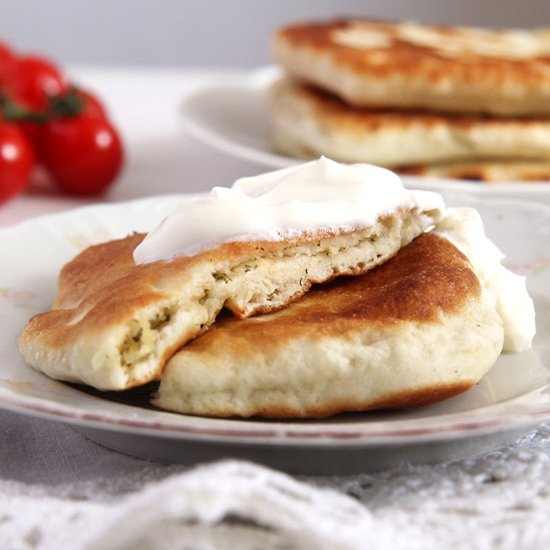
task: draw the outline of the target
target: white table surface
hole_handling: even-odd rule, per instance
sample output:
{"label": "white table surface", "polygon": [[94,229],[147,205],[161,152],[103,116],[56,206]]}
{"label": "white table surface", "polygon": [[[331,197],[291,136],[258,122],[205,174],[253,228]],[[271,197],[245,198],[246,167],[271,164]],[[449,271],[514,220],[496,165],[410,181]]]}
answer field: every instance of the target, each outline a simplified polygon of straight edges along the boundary
{"label": "white table surface", "polygon": [[[135,548],[160,548],[245,548],[282,546],[304,548],[474,548],[550,548],[550,428],[544,425],[510,446],[470,459],[429,466],[408,466],[377,473],[338,477],[292,479],[249,463],[219,463],[198,471],[179,465],[161,465],[118,454],[83,438],[66,425],[0,410],[0,548]],[[216,152],[183,135],[177,108],[186,93],[220,75],[221,71],[157,71],[76,67],[69,70],[75,80],[100,94],[124,138],[128,160],[123,176],[102,201],[115,202],[157,194],[206,190],[215,185],[229,185],[237,177],[261,172],[263,167]],[[7,226],[35,216],[94,202],[33,190],[0,207],[0,226]]]}

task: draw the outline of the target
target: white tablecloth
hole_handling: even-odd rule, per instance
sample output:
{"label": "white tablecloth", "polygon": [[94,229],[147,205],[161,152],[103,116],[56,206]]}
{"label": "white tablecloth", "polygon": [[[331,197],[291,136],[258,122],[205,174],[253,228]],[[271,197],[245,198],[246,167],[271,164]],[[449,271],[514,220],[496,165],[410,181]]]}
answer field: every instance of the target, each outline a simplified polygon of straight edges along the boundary
{"label": "white tablecloth", "polygon": [[393,470],[349,476],[317,477],[294,477],[251,463],[226,460],[194,467],[155,464],[128,457],[98,446],[62,424],[0,411],[0,538],[2,549],[93,549],[282,548],[332,549],[336,548],[421,549],[545,549],[550,542],[550,426],[541,427],[516,443],[475,458],[429,466],[404,465]]}
{"label": "white tablecloth", "polygon": [[[434,465],[407,465],[388,471],[336,477],[294,477],[251,463],[225,460],[195,467],[156,464],[119,454],[87,440],[64,424],[0,410],[0,547],[10,549],[109,548],[376,548],[380,549],[477,548],[550,548],[550,426],[542,426],[510,446],[470,459]],[[185,94],[217,74],[182,71],[162,72],[74,68],[74,79],[98,91],[105,99],[128,147],[127,172],[105,200],[120,201],[154,194],[206,190],[215,185],[229,185],[236,177],[260,172],[264,168],[219,154],[182,135],[177,106]],[[34,191],[0,207],[0,226],[10,225],[34,215],[57,211],[90,202]]]}

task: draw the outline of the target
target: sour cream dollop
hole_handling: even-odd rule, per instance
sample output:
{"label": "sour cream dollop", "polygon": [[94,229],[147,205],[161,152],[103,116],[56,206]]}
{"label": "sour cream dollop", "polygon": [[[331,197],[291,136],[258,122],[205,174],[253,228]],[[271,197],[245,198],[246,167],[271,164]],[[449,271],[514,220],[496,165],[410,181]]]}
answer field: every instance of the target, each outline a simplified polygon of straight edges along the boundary
{"label": "sour cream dollop", "polygon": [[134,259],[138,264],[170,259],[182,255],[191,255],[224,242],[252,240],[278,240],[289,237],[305,230],[328,229],[348,229],[365,227],[375,222],[378,217],[403,207],[407,208],[416,207],[423,211],[444,211],[444,202],[439,194],[427,191],[406,190],[397,175],[389,170],[368,164],[341,164],[322,157],[318,160],[256,176],[238,179],[230,188],[215,187],[208,194],[184,200],[155,230],[150,233],[134,251]]}
{"label": "sour cream dollop", "polygon": [[482,220],[478,212],[472,208],[448,208],[441,221],[434,227],[434,232],[446,238],[468,257],[485,293],[489,296],[503,322],[504,330],[504,339],[503,352],[519,352],[530,347],[536,331],[534,304],[527,291],[525,278],[512,272],[501,264],[505,256],[493,242],[486,236]]}

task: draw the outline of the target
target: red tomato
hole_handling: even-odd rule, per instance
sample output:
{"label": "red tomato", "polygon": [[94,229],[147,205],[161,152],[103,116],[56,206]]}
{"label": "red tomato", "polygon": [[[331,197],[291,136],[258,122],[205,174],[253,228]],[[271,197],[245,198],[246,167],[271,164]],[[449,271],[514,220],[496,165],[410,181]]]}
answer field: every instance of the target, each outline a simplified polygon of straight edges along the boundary
{"label": "red tomato", "polygon": [[76,92],[78,96],[84,101],[84,105],[83,114],[90,116],[96,116],[102,118],[107,118],[107,113],[105,108],[99,99],[91,92],[82,88],[77,88]]}
{"label": "red tomato", "polygon": [[67,90],[68,86],[61,72],[56,65],[43,57],[33,56],[22,56],[15,60],[12,76],[6,87],[15,99],[21,102],[28,108],[41,111],[47,107],[48,103],[48,97],[60,94]]}
{"label": "red tomato", "polygon": [[106,118],[83,115],[53,119],[46,124],[40,150],[40,156],[44,166],[51,176],[55,184],[63,191],[78,195],[91,195],[101,193],[112,183],[119,173],[123,164],[123,149],[121,141],[116,131]]}
{"label": "red tomato", "polygon": [[11,78],[11,75],[15,61],[15,57],[13,53],[9,47],[4,43],[0,41],[0,88]]}
{"label": "red tomato", "polygon": [[59,117],[71,117],[81,115],[91,116],[103,118],[107,118],[107,113],[101,101],[92,93],[82,88],[71,85],[66,91],[51,98],[49,106],[49,113],[52,118]]}
{"label": "red tomato", "polygon": [[0,121],[0,203],[5,201],[22,192],[28,185],[30,176],[34,163],[34,154],[31,146],[24,134],[16,125],[7,123]]}
{"label": "red tomato", "polygon": [[[51,119],[60,118],[69,118],[83,116],[97,117],[106,119],[107,115],[106,111],[101,102],[95,95],[83,89],[72,86],[65,92],[52,97],[47,113]],[[45,121],[40,121],[24,120],[19,122],[21,127],[34,146],[36,150],[40,150],[42,142],[45,138],[45,129],[46,125]]]}

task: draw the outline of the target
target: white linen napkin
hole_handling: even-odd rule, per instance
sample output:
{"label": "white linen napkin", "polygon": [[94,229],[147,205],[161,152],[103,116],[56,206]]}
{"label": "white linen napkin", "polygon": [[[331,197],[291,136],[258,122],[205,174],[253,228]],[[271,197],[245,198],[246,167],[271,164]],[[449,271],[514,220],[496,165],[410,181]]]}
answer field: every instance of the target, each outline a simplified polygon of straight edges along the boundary
{"label": "white linen napkin", "polygon": [[142,469],[118,474],[115,488],[101,479],[51,486],[0,479],[0,547],[9,549],[164,550],[289,548],[294,549],[337,549],[374,548],[381,550],[454,548],[487,549],[550,548],[550,426],[546,425],[511,446],[470,459],[429,466],[406,465],[396,469],[350,476],[308,477],[295,478],[262,466],[242,461],[222,461],[189,469],[183,466],[168,467],[144,462]]}

